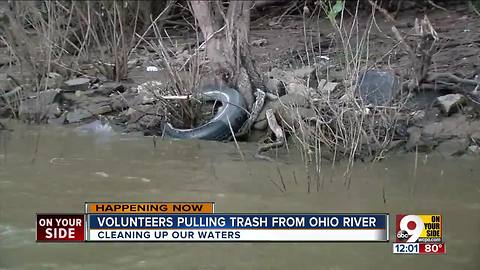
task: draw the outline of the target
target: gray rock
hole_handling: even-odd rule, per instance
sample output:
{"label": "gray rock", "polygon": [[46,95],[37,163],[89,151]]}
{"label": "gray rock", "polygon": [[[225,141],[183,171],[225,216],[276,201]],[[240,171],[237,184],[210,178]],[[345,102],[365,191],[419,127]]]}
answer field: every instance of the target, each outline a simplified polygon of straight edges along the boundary
{"label": "gray rock", "polygon": [[97,93],[108,96],[109,95],[113,92],[117,92],[116,91],[120,92],[124,92],[125,90],[125,88],[121,83],[117,82],[105,82],[96,90],[94,91]]}
{"label": "gray rock", "polygon": [[282,82],[279,80],[275,78],[269,78],[264,80],[266,81],[264,82],[267,92],[271,93],[275,95],[280,96],[285,95],[285,88]]}
{"label": "gray rock", "polygon": [[299,94],[288,94],[281,97],[276,101],[273,102],[271,106],[274,110],[277,110],[285,106],[292,107],[308,107],[309,105],[308,99],[303,95]]}
{"label": "gray rock", "polygon": [[64,90],[67,91],[75,92],[78,91],[83,91],[88,90],[90,84],[90,80],[87,78],[77,78],[69,80],[68,80],[64,82]]}
{"label": "gray rock", "polygon": [[365,72],[359,76],[359,86],[358,86],[360,95],[364,103],[376,105],[386,105],[390,103],[395,97],[398,93],[400,88],[400,83],[399,78],[390,72],[374,70],[370,70]]}
{"label": "gray rock", "polygon": [[81,122],[90,118],[94,116],[97,116],[111,112],[113,110],[111,105],[112,101],[107,98],[98,97],[93,99],[93,98],[78,104],[78,107],[73,111],[67,113],[66,119],[68,123],[74,123]]}
{"label": "gray rock", "polygon": [[51,73],[48,73],[46,78],[42,81],[42,88],[40,89],[50,89],[61,88],[63,84],[63,78],[61,74],[53,72],[49,72]]}
{"label": "gray rock", "polygon": [[264,130],[266,129],[268,125],[268,121],[265,119],[261,119],[263,120],[257,121],[255,122],[253,126],[253,129],[258,130]]}
{"label": "gray rock", "polygon": [[41,122],[46,120],[50,117],[60,113],[58,106],[54,104],[59,96],[61,89],[51,89],[45,91],[39,92],[38,96],[30,99],[23,100],[19,108],[19,116],[21,120],[30,121]]}
{"label": "gray rock", "polygon": [[277,111],[277,112],[281,117],[281,121],[288,126],[293,127],[300,121],[306,119],[311,119],[316,117],[316,111],[310,108],[300,107],[294,108],[296,107],[289,107],[287,108],[282,108]]}
{"label": "gray rock", "polygon": [[309,96],[311,89],[306,86],[306,85],[298,83],[292,83],[294,82],[287,84],[286,89],[288,94],[297,94],[305,96]]}
{"label": "gray rock", "polygon": [[7,92],[15,88],[15,84],[9,77],[8,78],[6,73],[1,73],[0,76],[0,93]]}
{"label": "gray rock", "polygon": [[459,94],[449,94],[447,95],[441,96],[437,98],[437,101],[443,113],[447,115],[451,114],[453,112],[458,109],[461,105],[465,104],[466,100],[466,99],[463,95]]}
{"label": "gray rock", "polygon": [[82,108],[78,108],[80,109],[77,109],[72,112],[68,112],[68,113],[66,116],[66,121],[69,123],[77,123],[85,120],[90,118],[94,116],[95,115],[91,112]]}
{"label": "gray rock", "polygon": [[453,139],[442,142],[435,149],[439,152],[444,156],[454,156],[463,154],[467,148],[469,144],[468,140],[466,139]]}
{"label": "gray rock", "polygon": [[424,110],[420,110],[418,111],[417,111],[412,114],[412,118],[411,119],[413,123],[418,123],[422,122],[425,118],[426,114]]}
{"label": "gray rock", "polygon": [[409,137],[405,147],[408,150],[412,150],[414,147],[419,145],[421,137],[421,129],[418,127],[411,127],[407,129],[407,133],[409,134]]}

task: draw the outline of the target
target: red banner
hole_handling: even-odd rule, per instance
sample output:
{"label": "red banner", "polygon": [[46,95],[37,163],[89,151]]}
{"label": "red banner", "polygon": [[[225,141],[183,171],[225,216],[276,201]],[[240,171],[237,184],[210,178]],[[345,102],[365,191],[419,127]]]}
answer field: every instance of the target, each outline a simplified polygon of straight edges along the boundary
{"label": "red banner", "polygon": [[36,238],[38,242],[44,241],[55,242],[71,242],[84,241],[85,229],[85,218],[83,214],[37,214],[36,233]]}

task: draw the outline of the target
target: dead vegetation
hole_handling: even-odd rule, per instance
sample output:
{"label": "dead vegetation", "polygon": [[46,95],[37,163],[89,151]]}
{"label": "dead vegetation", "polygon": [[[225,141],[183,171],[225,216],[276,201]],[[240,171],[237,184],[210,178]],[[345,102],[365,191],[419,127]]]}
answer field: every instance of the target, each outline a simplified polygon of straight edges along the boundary
{"label": "dead vegetation", "polygon": [[[154,55],[150,61],[163,68],[169,76],[169,84],[142,85],[142,90],[155,100],[153,105],[135,104],[129,99],[128,92],[113,91],[123,103],[118,109],[122,113],[148,115],[151,120],[147,126],[153,129],[161,128],[160,121],[169,121],[181,127],[193,127],[201,121],[201,109],[195,98],[195,90],[206,84],[225,85],[238,89],[247,100],[250,117],[240,131],[232,136],[234,140],[247,137],[262,114],[269,133],[258,149],[257,157],[272,160],[264,153],[283,146],[289,148],[292,143],[300,149],[305,162],[319,174],[325,159],[333,165],[340,159],[348,159],[349,169],[357,158],[381,159],[404,138],[410,112],[405,105],[416,91],[443,88],[464,91],[458,84],[465,84],[478,88],[478,81],[446,72],[431,72],[432,58],[441,48],[440,37],[427,17],[413,21],[413,30],[406,32],[397,28],[397,16],[402,5],[393,1],[370,1],[296,1],[284,5],[281,13],[270,21],[275,28],[293,12],[302,17],[303,50],[296,53],[310,72],[299,80],[273,77],[260,73],[251,53],[250,28],[253,6],[249,1],[233,1],[228,4],[218,1],[204,1],[194,2],[168,1],[161,4],[153,17],[139,1],[19,1],[8,15],[10,27],[1,39],[21,69],[21,73],[8,75],[17,86],[17,90],[1,94],[12,112],[16,113],[28,94],[36,93],[57,87],[54,74],[59,73],[65,78],[80,76],[90,78],[93,83],[101,78],[114,81],[124,81],[128,79],[133,58],[142,50]],[[367,71],[374,70],[379,59],[373,58],[370,44],[372,29],[378,28],[378,17],[384,17],[393,26],[387,35],[395,38],[395,44],[389,50],[387,57],[407,52],[410,64],[403,74],[395,74],[395,67],[388,65],[381,68],[394,75],[401,75],[402,86],[392,99],[382,104],[373,104],[358,93]],[[166,25],[180,26],[195,34],[195,44],[190,48],[180,45],[165,29]],[[328,23],[333,30],[327,39],[315,31],[320,22]],[[290,102],[278,90],[278,85],[287,90],[285,96],[295,95],[302,102]],[[442,10],[443,2],[424,1],[423,5]],[[365,25],[358,22],[362,11],[371,10]],[[327,51],[323,49],[326,42],[334,44],[336,51]],[[333,82],[330,75],[339,70],[342,75]],[[477,96],[462,92],[475,102]],[[25,94],[29,84],[33,90]]]}

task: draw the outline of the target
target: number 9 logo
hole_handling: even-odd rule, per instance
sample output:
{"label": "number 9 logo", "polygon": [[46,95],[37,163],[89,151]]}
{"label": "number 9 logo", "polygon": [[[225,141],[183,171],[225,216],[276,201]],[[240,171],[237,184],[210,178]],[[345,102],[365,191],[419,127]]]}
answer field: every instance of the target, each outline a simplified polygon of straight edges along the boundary
{"label": "number 9 logo", "polygon": [[407,232],[410,236],[407,240],[406,242],[416,242],[421,234],[423,230],[424,225],[423,221],[419,216],[415,215],[406,215],[408,216],[404,216],[400,222],[400,230]]}

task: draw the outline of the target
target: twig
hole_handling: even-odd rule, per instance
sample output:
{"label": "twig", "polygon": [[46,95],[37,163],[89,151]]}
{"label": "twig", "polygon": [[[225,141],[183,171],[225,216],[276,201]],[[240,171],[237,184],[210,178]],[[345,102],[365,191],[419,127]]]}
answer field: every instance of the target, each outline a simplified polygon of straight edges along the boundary
{"label": "twig", "polygon": [[430,73],[426,79],[428,81],[434,81],[440,78],[447,78],[457,83],[462,83],[471,85],[475,86],[480,85],[480,81],[473,80],[469,79],[461,78],[455,75],[450,73],[445,72],[443,73]]}
{"label": "twig", "polygon": [[427,0],[428,3],[434,7],[444,11],[447,11],[447,9],[443,7],[442,7],[435,3],[431,0]]}
{"label": "twig", "polygon": [[368,0],[368,1],[372,7],[373,7],[379,11],[384,15],[386,19],[393,23],[396,23],[396,20],[390,15],[388,11],[381,7],[375,2],[371,1],[373,0]]}

